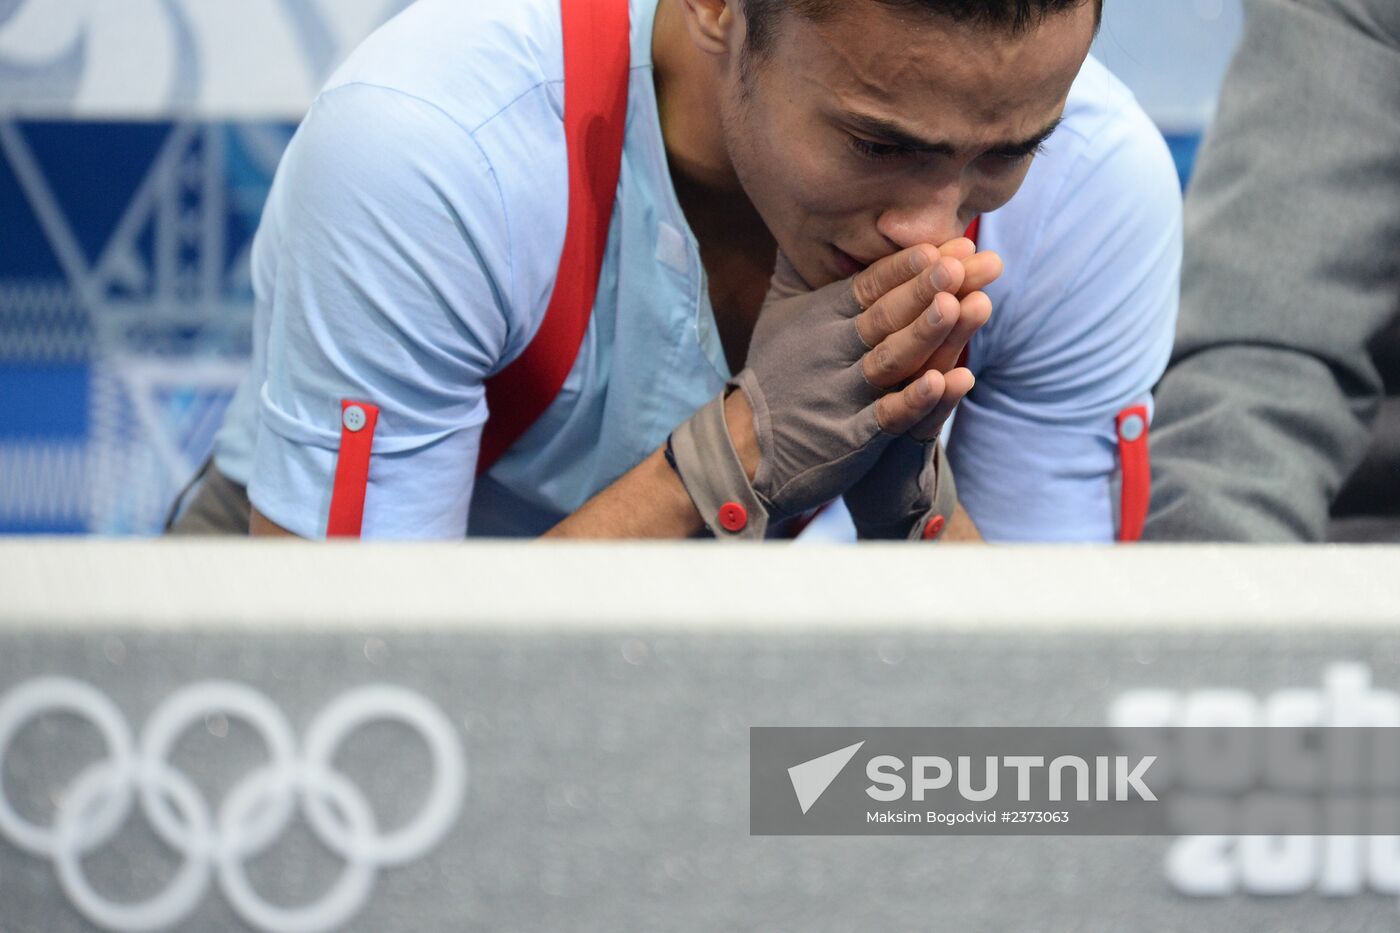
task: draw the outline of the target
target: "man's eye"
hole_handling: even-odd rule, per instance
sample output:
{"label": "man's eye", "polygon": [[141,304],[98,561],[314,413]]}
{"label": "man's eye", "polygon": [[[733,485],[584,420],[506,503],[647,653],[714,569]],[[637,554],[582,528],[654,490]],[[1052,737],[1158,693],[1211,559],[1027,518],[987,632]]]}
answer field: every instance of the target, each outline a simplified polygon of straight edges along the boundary
{"label": "man's eye", "polygon": [[895,158],[909,154],[913,151],[906,147],[897,145],[878,143],[856,136],[851,136],[851,145],[862,157],[875,160]]}
{"label": "man's eye", "polygon": [[1041,154],[1044,149],[1044,143],[1036,145],[1031,151],[1026,151],[990,154],[991,161],[999,167],[1010,169],[1019,166]]}

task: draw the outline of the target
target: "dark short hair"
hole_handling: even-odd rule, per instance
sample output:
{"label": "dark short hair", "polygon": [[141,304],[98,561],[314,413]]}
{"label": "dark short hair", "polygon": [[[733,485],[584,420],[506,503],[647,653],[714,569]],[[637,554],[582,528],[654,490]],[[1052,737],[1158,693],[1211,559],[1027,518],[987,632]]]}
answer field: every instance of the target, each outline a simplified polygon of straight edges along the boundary
{"label": "dark short hair", "polygon": [[[920,10],[977,26],[981,26],[1016,35],[1039,23],[1045,16],[1071,10],[1088,1],[1095,5],[1096,27],[1102,15],[1103,0],[865,0],[898,9]],[[809,19],[820,20],[859,0],[742,0],[747,27],[746,53],[759,58],[771,45],[779,15],[788,10]]]}

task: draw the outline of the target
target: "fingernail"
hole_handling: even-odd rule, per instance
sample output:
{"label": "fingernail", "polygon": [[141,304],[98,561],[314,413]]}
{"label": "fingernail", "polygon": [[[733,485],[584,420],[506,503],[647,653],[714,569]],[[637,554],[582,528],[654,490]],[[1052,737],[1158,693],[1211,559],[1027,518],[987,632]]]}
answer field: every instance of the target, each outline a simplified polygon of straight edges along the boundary
{"label": "fingernail", "polygon": [[920,378],[919,394],[921,398],[925,400],[931,400],[933,395],[933,390],[927,375]]}
{"label": "fingernail", "polygon": [[916,274],[929,266],[929,260],[925,252],[921,250],[912,254],[910,261],[911,272]]}
{"label": "fingernail", "polygon": [[941,291],[949,288],[953,281],[952,276],[946,267],[941,264],[931,273],[931,281],[935,288]]}
{"label": "fingernail", "polygon": [[944,316],[935,302],[926,309],[925,315],[926,319],[930,324],[937,325],[943,324]]}

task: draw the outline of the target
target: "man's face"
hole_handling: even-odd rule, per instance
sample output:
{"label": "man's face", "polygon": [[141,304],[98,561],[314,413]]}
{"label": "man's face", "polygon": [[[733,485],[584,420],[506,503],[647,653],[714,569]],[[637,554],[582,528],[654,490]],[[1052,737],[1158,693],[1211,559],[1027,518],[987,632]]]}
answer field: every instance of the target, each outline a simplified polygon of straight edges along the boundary
{"label": "man's face", "polygon": [[1018,37],[985,27],[969,27],[923,11],[895,10],[871,0],[848,3],[829,19],[816,23],[790,12],[782,13],[764,55],[743,76],[737,55],[726,77],[720,101],[727,150],[745,191],[779,245],[808,284],[815,288],[850,275],[877,259],[917,243],[940,244],[961,234],[973,217],[1006,204],[1025,178],[1035,149],[1061,116],[1069,89],[1088,52],[1094,29],[1093,2],[1050,16]]}

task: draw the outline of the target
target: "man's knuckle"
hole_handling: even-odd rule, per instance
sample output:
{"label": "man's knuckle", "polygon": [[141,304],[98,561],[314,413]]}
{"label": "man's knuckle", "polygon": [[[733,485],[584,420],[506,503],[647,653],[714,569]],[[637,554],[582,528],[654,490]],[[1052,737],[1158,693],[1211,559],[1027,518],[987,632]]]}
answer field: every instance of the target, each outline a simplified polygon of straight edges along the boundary
{"label": "man's knuckle", "polygon": [[890,431],[896,423],[895,412],[891,410],[891,396],[887,396],[880,399],[877,403],[875,409],[877,423],[882,430]]}
{"label": "man's knuckle", "polygon": [[919,303],[925,305],[933,301],[938,292],[938,290],[933,283],[931,274],[927,273],[919,276],[915,285],[915,296]]}
{"label": "man's knuckle", "polygon": [[870,323],[875,332],[882,336],[893,332],[892,323],[888,303],[881,302],[870,309]]}
{"label": "man's knuckle", "polygon": [[920,244],[911,249],[908,268],[911,275],[931,266],[939,260],[941,254],[938,249],[928,244]]}
{"label": "man's knuckle", "polygon": [[900,366],[896,352],[886,343],[882,343],[870,353],[875,372],[878,376],[887,379],[898,375]]}
{"label": "man's knuckle", "polygon": [[921,342],[928,343],[939,339],[943,330],[942,321],[932,321],[927,314],[921,314],[914,324],[914,334]]}

